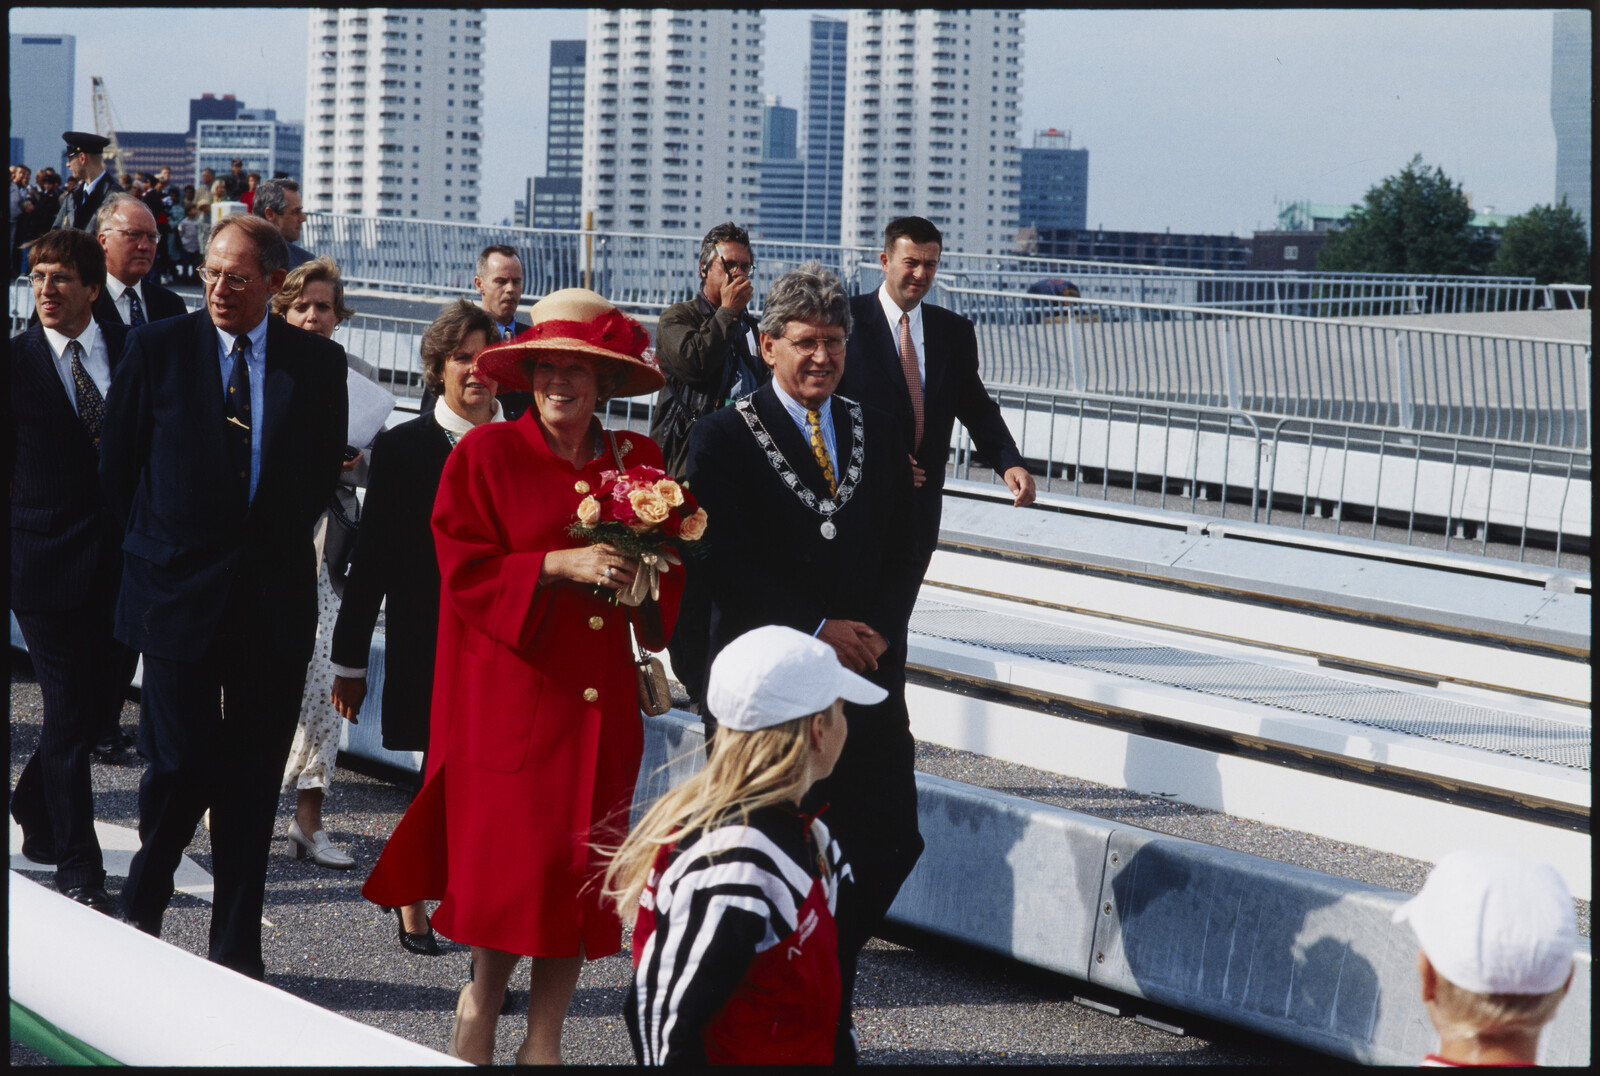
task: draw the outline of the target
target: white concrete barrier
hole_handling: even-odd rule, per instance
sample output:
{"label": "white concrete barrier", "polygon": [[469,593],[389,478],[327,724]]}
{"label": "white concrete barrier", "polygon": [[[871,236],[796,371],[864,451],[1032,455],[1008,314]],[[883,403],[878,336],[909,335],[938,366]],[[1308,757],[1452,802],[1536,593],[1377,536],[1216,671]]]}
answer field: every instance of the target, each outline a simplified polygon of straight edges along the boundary
{"label": "white concrete barrier", "polygon": [[11,1001],[36,1018],[25,1021],[40,1044],[91,1060],[98,1054],[126,1065],[173,1066],[406,1066],[464,1064],[444,1054],[358,1022],[196,956],[74,902],[12,871],[9,882],[9,988]]}

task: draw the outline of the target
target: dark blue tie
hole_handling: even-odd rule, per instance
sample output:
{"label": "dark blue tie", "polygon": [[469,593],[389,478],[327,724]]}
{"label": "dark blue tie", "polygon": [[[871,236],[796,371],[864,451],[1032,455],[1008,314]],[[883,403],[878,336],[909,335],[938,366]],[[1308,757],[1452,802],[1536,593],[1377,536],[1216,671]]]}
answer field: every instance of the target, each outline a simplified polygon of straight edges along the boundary
{"label": "dark blue tie", "polygon": [[143,311],[136,289],[130,287],[127,292],[130,300],[130,312],[129,323],[131,327],[138,327],[147,323],[147,319]]}
{"label": "dark blue tie", "polygon": [[251,427],[252,422],[250,378],[247,360],[251,343],[246,335],[239,335],[232,350],[233,364],[228,383],[225,408],[230,457],[245,504],[249,502],[252,436]]}

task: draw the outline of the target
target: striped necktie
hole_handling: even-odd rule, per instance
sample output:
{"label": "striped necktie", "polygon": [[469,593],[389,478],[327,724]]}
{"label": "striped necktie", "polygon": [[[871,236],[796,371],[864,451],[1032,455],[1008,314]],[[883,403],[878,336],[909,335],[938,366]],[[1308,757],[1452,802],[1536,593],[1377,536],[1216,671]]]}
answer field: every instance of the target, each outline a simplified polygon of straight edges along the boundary
{"label": "striped necktie", "polygon": [[138,327],[147,323],[147,319],[143,311],[136,288],[130,287],[127,291],[130,304],[130,310],[129,323],[130,327]]}
{"label": "striped necktie", "polygon": [[99,447],[104,415],[104,404],[102,396],[86,369],[82,360],[83,348],[76,339],[68,344],[76,410],[95,446]]}
{"label": "striped necktie", "polygon": [[820,424],[820,414],[818,410],[808,408],[806,415],[810,431],[810,444],[815,458],[828,484],[830,495],[837,495],[837,482],[831,461],[823,437]]}
{"label": "striped necktie", "polygon": [[924,418],[923,385],[909,323],[909,313],[902,313],[899,325],[899,352],[902,370],[910,397],[914,429],[913,452],[919,450],[923,434]]}

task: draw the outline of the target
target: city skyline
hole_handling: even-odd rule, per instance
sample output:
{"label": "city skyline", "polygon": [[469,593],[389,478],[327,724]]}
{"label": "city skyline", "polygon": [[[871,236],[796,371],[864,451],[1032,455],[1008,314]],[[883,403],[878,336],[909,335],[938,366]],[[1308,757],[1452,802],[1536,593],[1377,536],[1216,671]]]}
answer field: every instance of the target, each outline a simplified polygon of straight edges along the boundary
{"label": "city skyline", "polygon": [[[1087,217],[1091,227],[1241,234],[1273,225],[1276,201],[1353,202],[1417,153],[1461,183],[1477,207],[1513,214],[1554,199],[1555,139],[1550,117],[1551,11],[1033,11],[1025,14],[1019,142],[1029,146],[1034,130],[1053,126],[1072,133],[1072,145],[1093,150]],[[10,11],[10,31],[68,33],[77,37],[74,127],[92,127],[88,83],[92,75],[104,75],[120,127],[131,130],[182,130],[189,98],[231,92],[255,108],[276,108],[284,121],[305,121],[305,10],[229,9],[195,9],[177,38],[166,21],[129,9],[18,8]],[[529,177],[543,173],[548,41],[585,36],[586,9],[486,10],[481,222],[507,220]],[[794,108],[803,100],[804,50],[772,48],[774,42],[806,40],[811,9],[766,11],[764,89]],[[161,65],[164,94],[147,91],[152,59],[182,40],[184,63]],[[228,42],[236,33],[252,44],[240,50]]]}

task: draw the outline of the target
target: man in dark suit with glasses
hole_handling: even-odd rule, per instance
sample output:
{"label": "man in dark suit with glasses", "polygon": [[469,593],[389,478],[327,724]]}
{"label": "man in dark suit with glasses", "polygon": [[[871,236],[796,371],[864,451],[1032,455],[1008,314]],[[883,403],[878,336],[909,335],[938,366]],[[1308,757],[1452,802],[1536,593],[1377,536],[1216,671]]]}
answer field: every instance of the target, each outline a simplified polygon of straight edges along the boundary
{"label": "man in dark suit with glasses", "polygon": [[293,737],[317,620],[314,526],[338,480],[347,433],[346,364],[341,346],[268,315],[268,300],[284,285],[289,250],[279,230],[261,218],[237,214],[217,223],[205,255],[206,309],[134,329],[107,398],[101,478],[113,511],[125,523],[123,579],[116,614],[116,636],[145,657],[139,749],[149,763],[140,785],[140,844],[122,894],[122,913],[138,928],[155,935],[173,891],[173,873],[205,810],[210,809],[215,890],[208,957],[253,978],[263,978],[261,927],[266,868],[281,775]]}

